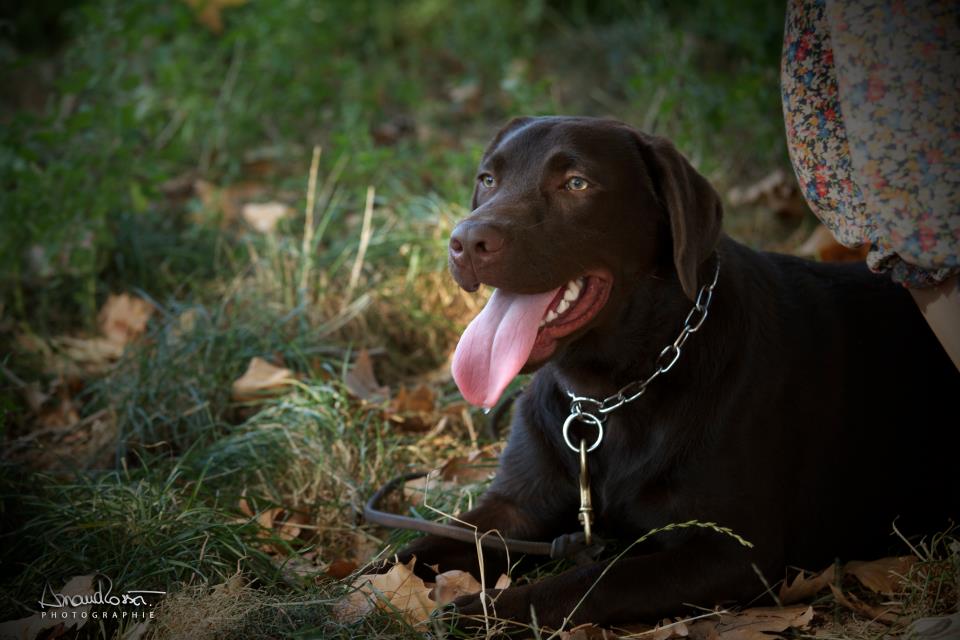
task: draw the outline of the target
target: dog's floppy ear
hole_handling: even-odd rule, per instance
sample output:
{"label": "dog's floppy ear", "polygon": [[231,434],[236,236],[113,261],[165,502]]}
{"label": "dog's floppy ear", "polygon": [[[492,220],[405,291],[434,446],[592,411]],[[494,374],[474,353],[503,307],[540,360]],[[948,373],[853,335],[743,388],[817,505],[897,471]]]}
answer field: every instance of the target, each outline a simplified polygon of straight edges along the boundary
{"label": "dog's floppy ear", "polygon": [[673,246],[673,261],[681,285],[685,293],[691,300],[695,300],[698,290],[698,272],[700,267],[709,257],[717,246],[721,232],[722,208],[720,197],[707,180],[695,170],[668,140],[634,131],[639,143],[640,152],[647,166],[656,193],[668,216]]}
{"label": "dog's floppy ear", "polygon": [[[500,129],[494,138],[489,144],[483,154],[484,159],[498,147],[507,134],[536,119],[532,117],[516,117],[512,119]],[[477,203],[478,185],[475,184],[472,197],[471,206],[471,210],[477,209]]]}

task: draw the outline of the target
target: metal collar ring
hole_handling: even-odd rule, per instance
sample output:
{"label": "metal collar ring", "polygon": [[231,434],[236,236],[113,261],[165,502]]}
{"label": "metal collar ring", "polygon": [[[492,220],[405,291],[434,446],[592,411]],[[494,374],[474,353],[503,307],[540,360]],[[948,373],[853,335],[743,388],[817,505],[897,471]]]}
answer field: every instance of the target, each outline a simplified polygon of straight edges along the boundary
{"label": "metal collar ring", "polygon": [[566,444],[573,451],[579,453],[580,447],[574,445],[570,438],[569,431],[570,426],[575,419],[585,423],[592,423],[598,428],[598,433],[596,438],[592,445],[587,448],[587,453],[591,452],[599,446],[602,441],[604,434],[603,421],[598,417],[590,413],[583,412],[581,413],[571,413],[566,419],[563,425],[563,437]]}

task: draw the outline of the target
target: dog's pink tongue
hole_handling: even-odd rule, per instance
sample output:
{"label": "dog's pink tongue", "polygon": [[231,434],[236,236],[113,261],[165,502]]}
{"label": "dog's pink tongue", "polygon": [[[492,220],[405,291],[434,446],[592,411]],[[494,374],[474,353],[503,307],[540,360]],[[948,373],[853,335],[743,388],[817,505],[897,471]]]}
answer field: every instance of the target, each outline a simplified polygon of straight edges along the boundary
{"label": "dog's pink tongue", "polygon": [[549,305],[560,288],[545,293],[528,295],[495,291],[479,315],[471,322],[460,339],[453,358],[452,369],[453,376],[463,396],[469,403],[486,407],[493,407],[508,384],[517,374],[526,362],[535,342],[540,322],[543,318]]}

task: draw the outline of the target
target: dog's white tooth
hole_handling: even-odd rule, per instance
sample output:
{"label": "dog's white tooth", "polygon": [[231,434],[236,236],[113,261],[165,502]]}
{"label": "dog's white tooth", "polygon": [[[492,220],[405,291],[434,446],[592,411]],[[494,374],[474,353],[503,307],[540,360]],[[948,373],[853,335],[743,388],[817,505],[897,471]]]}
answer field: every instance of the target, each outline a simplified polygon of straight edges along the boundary
{"label": "dog's white tooth", "polygon": [[557,314],[562,314],[566,312],[570,307],[570,303],[565,299],[561,300],[556,309]]}
{"label": "dog's white tooth", "polygon": [[557,318],[558,314],[551,310],[547,314],[545,318],[545,322],[547,323],[551,322]]}
{"label": "dog's white tooth", "polygon": [[541,320],[538,326],[538,328],[543,328],[541,327],[545,326],[546,322],[545,320]]}
{"label": "dog's white tooth", "polygon": [[563,297],[563,301],[572,302],[576,300],[579,295],[579,290],[570,288],[565,290]]}

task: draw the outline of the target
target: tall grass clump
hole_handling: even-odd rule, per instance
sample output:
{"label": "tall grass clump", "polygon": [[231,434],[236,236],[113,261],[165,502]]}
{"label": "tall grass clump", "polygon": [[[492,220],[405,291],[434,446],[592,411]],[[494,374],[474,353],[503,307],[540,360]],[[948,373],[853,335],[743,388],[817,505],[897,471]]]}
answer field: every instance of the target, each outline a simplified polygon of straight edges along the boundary
{"label": "tall grass clump", "polygon": [[54,584],[72,576],[100,573],[112,579],[116,591],[127,589],[162,589],[181,581],[218,581],[236,572],[240,563],[256,572],[271,567],[267,557],[252,544],[257,535],[257,527],[228,516],[226,506],[203,495],[203,478],[186,479],[177,466],[170,470],[118,471],[64,482],[41,476],[17,477],[13,469],[5,469],[0,489],[5,521],[2,548],[4,572],[2,609],[5,620],[22,615],[19,606],[35,603],[44,584]]}

